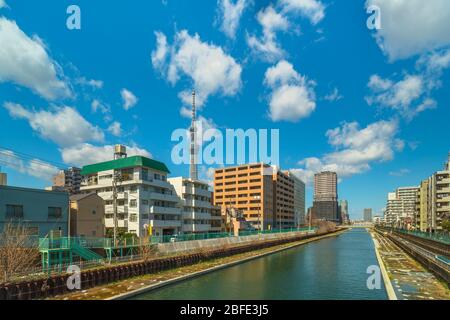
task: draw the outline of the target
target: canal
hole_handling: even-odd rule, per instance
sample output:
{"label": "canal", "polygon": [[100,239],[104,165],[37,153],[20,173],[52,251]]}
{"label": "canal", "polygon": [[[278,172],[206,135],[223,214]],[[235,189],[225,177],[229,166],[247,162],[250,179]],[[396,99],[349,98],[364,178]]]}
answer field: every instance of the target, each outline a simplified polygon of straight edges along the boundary
{"label": "canal", "polygon": [[365,229],[353,229],[339,236],[313,242],[291,249],[208,274],[192,279],[142,294],[132,298],[142,300],[153,300],[172,299],[179,300],[190,299],[199,300],[216,299],[237,299],[297,299],[301,300],[316,299],[388,299],[382,280],[380,289],[368,290],[366,282],[370,275],[366,273],[369,266],[378,265],[371,236]]}

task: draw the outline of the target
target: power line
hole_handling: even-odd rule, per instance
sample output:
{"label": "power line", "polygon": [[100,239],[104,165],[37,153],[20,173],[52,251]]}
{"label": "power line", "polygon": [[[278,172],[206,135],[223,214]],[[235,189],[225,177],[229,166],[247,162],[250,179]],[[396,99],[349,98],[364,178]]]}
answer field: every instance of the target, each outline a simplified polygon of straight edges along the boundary
{"label": "power line", "polygon": [[52,164],[58,167],[65,167],[67,166],[65,163],[59,162],[54,161],[45,159],[25,153],[21,152],[11,149],[4,148],[0,146],[0,153],[7,153],[9,156],[12,153],[25,159],[30,159],[45,163],[46,164]]}

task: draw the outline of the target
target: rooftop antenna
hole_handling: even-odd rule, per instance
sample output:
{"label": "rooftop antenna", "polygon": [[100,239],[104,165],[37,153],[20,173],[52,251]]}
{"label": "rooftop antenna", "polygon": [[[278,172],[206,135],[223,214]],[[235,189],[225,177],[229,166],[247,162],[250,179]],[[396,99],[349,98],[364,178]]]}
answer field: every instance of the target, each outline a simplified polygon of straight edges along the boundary
{"label": "rooftop antenna", "polygon": [[196,100],[195,102],[196,95],[195,90],[193,90],[192,95],[192,121],[190,131],[191,144],[190,151],[190,178],[193,180],[198,180],[198,174],[196,156],[197,151],[196,144],[196,130],[195,126],[196,118]]}

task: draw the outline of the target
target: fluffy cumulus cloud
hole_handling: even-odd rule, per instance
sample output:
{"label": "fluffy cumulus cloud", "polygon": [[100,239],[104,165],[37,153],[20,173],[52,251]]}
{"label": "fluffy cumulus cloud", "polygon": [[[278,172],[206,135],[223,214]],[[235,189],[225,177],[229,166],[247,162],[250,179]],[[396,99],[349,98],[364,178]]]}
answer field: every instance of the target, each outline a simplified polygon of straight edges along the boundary
{"label": "fluffy cumulus cloud", "polygon": [[272,62],[283,57],[285,53],[281,47],[277,40],[277,32],[282,31],[287,31],[289,27],[289,22],[287,17],[275,10],[271,5],[258,12],[257,19],[262,28],[262,36],[258,37],[254,35],[247,35],[247,43],[254,54],[262,60]]}
{"label": "fluffy cumulus cloud", "polygon": [[16,22],[0,16],[0,82],[11,82],[18,85],[26,87],[46,99],[51,100],[70,97],[72,94],[68,84],[64,81],[61,69],[58,65],[49,55],[43,42],[37,36],[29,37],[17,26]]}
{"label": "fluffy cumulus cloud", "polygon": [[241,17],[245,9],[249,2],[249,0],[218,0],[219,11],[221,18],[221,30],[230,38],[234,39],[236,32],[238,28]]}
{"label": "fluffy cumulus cloud", "polygon": [[427,79],[420,75],[413,75],[405,74],[403,78],[397,81],[382,78],[378,75],[372,75],[369,81],[368,86],[371,91],[371,94],[365,98],[369,105],[373,105],[390,108],[398,112],[407,119],[411,119],[419,113],[436,107],[436,102],[429,97],[430,85],[433,85]]}
{"label": "fluffy cumulus cloud", "polygon": [[393,159],[396,151],[401,151],[404,147],[404,142],[396,137],[398,132],[398,123],[394,120],[388,121],[381,121],[373,123],[362,129],[357,122],[345,123],[341,126],[327,131],[326,135],[330,144],[335,150],[325,155],[321,158],[312,157],[304,159],[298,163],[301,168],[294,168],[293,172],[306,182],[311,183],[315,173],[326,170],[335,171],[340,178],[347,177],[368,171],[371,167],[371,163],[389,161]]}
{"label": "fluffy cumulus cloud", "polygon": [[437,102],[431,97],[434,91],[442,87],[441,77],[444,71],[450,67],[450,49],[440,49],[424,54],[417,60],[414,72],[404,73],[400,75],[394,75],[390,78],[384,78],[376,74],[371,76],[368,83],[370,94],[365,97],[369,105],[391,109],[398,113],[403,117],[410,120],[422,112],[437,107]]}
{"label": "fluffy cumulus cloud", "polygon": [[26,160],[22,157],[12,151],[6,150],[0,150],[0,164],[4,166],[8,167],[23,174],[25,174],[47,181],[51,181],[51,178],[57,173],[59,169],[53,165],[38,159],[32,159]]}
{"label": "fluffy cumulus cloud", "polygon": [[54,142],[60,146],[76,145],[88,141],[103,141],[104,135],[101,129],[91,124],[79,114],[77,110],[67,106],[54,109],[50,111],[44,110],[39,111],[26,109],[21,105],[7,102],[3,105],[9,112],[10,115],[14,118],[27,120],[34,131],[38,133],[43,138]]}
{"label": "fluffy cumulus cloud", "polygon": [[277,32],[286,32],[291,29],[295,29],[295,18],[299,16],[306,18],[314,25],[320,22],[325,16],[325,7],[320,1],[314,0],[279,0],[275,6],[270,5],[260,10],[257,15],[257,20],[262,28],[262,35],[258,37],[254,35],[247,35],[247,44],[255,55],[261,60],[269,62],[274,62],[285,57],[285,52],[277,39]]}
{"label": "fluffy cumulus cloud", "polygon": [[6,7],[7,7],[7,5],[5,1],[4,0],[0,0],[0,9]]}
{"label": "fluffy cumulus cloud", "polygon": [[124,110],[128,110],[132,108],[137,104],[138,100],[138,99],[132,92],[127,89],[123,88],[121,91],[121,95],[123,103],[123,106]]}
{"label": "fluffy cumulus cloud", "polygon": [[366,0],[366,6],[367,8],[373,5],[378,6],[381,11],[381,29],[376,31],[376,39],[379,46],[391,61],[410,57],[450,45],[450,10],[450,1],[446,0],[431,0],[427,1],[425,6],[423,0]]}
{"label": "fluffy cumulus cloud", "polygon": [[[234,58],[224,52],[222,48],[213,44],[202,42],[198,34],[191,36],[185,29],[176,34],[172,45],[168,44],[165,35],[159,32],[156,33],[157,41],[157,47],[152,53],[152,59],[153,67],[157,70],[174,86],[184,75],[192,81],[197,93],[197,104],[200,108],[205,103],[209,96],[219,94],[223,96],[233,96],[237,94],[241,87],[241,75],[242,69],[240,65],[236,62]],[[179,95],[180,99],[188,106],[191,102],[191,91],[182,91]]]}
{"label": "fluffy cumulus cloud", "polygon": [[292,12],[300,15],[309,19],[314,25],[320,22],[325,16],[325,7],[320,1],[314,0],[279,0],[285,11]]}
{"label": "fluffy cumulus cloud", "polygon": [[[61,154],[64,162],[71,165],[80,166],[112,160],[114,152],[114,145],[95,146],[89,143],[86,143],[75,146],[72,146],[61,149]],[[144,149],[140,148],[135,145],[130,145],[132,146],[127,146],[127,152],[128,156],[133,156],[138,155],[147,157],[151,158],[152,157],[151,153]]]}
{"label": "fluffy cumulus cloud", "polygon": [[308,80],[297,72],[289,62],[282,60],[276,65],[270,68],[266,71],[264,83],[272,90],[269,100],[269,115],[272,121],[285,121],[296,122],[303,118],[307,117],[315,110],[316,106],[314,89],[315,83]]}

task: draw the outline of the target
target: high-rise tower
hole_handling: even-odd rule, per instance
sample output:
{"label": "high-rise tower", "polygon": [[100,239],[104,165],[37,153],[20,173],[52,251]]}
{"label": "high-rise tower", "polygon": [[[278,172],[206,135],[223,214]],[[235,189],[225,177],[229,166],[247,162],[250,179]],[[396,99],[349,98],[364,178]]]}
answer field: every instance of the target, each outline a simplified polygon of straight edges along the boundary
{"label": "high-rise tower", "polygon": [[192,93],[192,121],[190,131],[191,144],[190,149],[190,178],[193,180],[198,180],[197,160],[196,155],[197,157],[196,133],[195,123],[196,121],[196,116],[195,93],[195,89]]}

